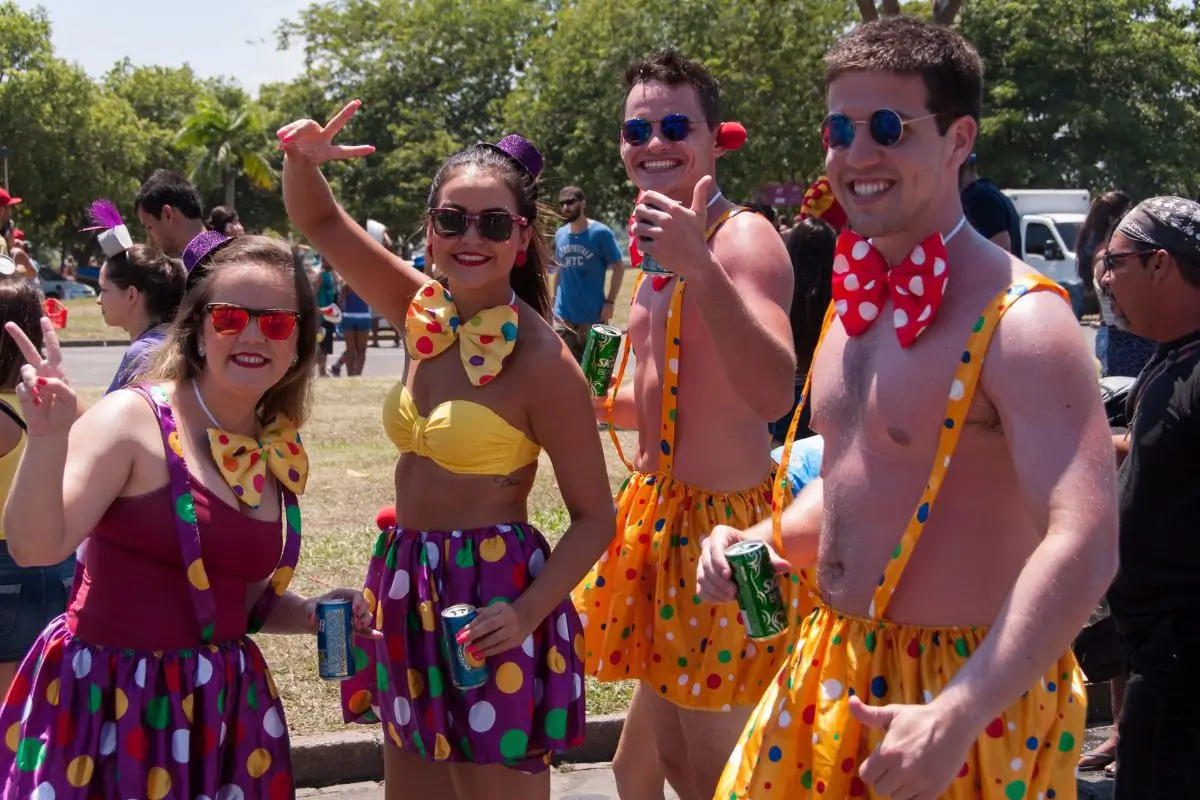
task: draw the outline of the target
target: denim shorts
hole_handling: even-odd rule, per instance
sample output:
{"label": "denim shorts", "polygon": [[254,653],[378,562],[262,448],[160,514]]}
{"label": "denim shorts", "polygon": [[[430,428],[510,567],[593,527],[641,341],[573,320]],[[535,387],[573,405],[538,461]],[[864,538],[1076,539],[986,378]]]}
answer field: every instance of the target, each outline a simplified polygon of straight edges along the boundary
{"label": "denim shorts", "polygon": [[341,325],[342,331],[360,331],[364,332],[371,330],[371,320],[368,318],[363,318],[344,316]]}
{"label": "denim shorts", "polygon": [[9,555],[7,542],[0,540],[0,663],[16,663],[21,661],[49,621],[66,611],[72,587],[76,561],[74,555],[59,564],[49,567],[20,567]]}

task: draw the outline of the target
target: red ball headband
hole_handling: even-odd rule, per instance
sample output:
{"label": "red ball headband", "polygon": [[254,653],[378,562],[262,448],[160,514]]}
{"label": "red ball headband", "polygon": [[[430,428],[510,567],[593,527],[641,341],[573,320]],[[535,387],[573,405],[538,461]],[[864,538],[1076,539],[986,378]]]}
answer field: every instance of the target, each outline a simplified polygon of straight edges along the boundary
{"label": "red ball headband", "polygon": [[736,150],[741,148],[744,144],[747,138],[747,132],[744,126],[738,122],[724,122],[719,125],[716,132],[716,143],[727,150]]}

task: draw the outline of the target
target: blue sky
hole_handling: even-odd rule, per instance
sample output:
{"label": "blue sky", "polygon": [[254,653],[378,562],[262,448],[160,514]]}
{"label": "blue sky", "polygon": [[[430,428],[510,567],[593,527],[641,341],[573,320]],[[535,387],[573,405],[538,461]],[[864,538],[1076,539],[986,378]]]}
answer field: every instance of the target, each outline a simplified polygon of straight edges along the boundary
{"label": "blue sky", "polygon": [[287,80],[299,74],[303,67],[302,54],[298,47],[284,53],[277,50],[274,32],[283,18],[293,18],[309,4],[306,0],[17,0],[24,10],[42,6],[50,15],[55,54],[83,66],[93,77],[103,75],[114,63],[127,56],[137,65],[181,66],[186,62],[201,77],[232,76],[251,92],[264,83]]}

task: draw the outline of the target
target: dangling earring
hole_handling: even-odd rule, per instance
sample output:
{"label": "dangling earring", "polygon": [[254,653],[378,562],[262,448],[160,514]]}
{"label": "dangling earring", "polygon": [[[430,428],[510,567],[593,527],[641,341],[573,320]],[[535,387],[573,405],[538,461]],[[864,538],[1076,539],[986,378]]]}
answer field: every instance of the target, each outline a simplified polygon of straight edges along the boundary
{"label": "dangling earring", "polygon": [[290,367],[295,367],[299,360],[298,353],[294,353],[290,363]]}
{"label": "dangling earring", "polygon": [[527,250],[522,250],[518,252],[515,258],[514,265],[517,267],[522,267],[526,264],[527,260]]}
{"label": "dangling earring", "polygon": [[200,358],[205,358],[206,352],[204,345],[202,341],[197,341],[197,352]]}

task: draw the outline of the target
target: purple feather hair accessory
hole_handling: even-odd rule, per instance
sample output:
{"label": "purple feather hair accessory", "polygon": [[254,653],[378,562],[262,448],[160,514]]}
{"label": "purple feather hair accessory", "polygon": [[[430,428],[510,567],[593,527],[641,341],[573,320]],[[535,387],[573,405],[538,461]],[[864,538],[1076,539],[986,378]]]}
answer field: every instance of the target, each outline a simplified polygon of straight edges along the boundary
{"label": "purple feather hair accessory", "polygon": [[118,209],[109,199],[105,198],[94,201],[89,208],[88,217],[95,225],[81,230],[87,231],[116,228],[124,224]]}

